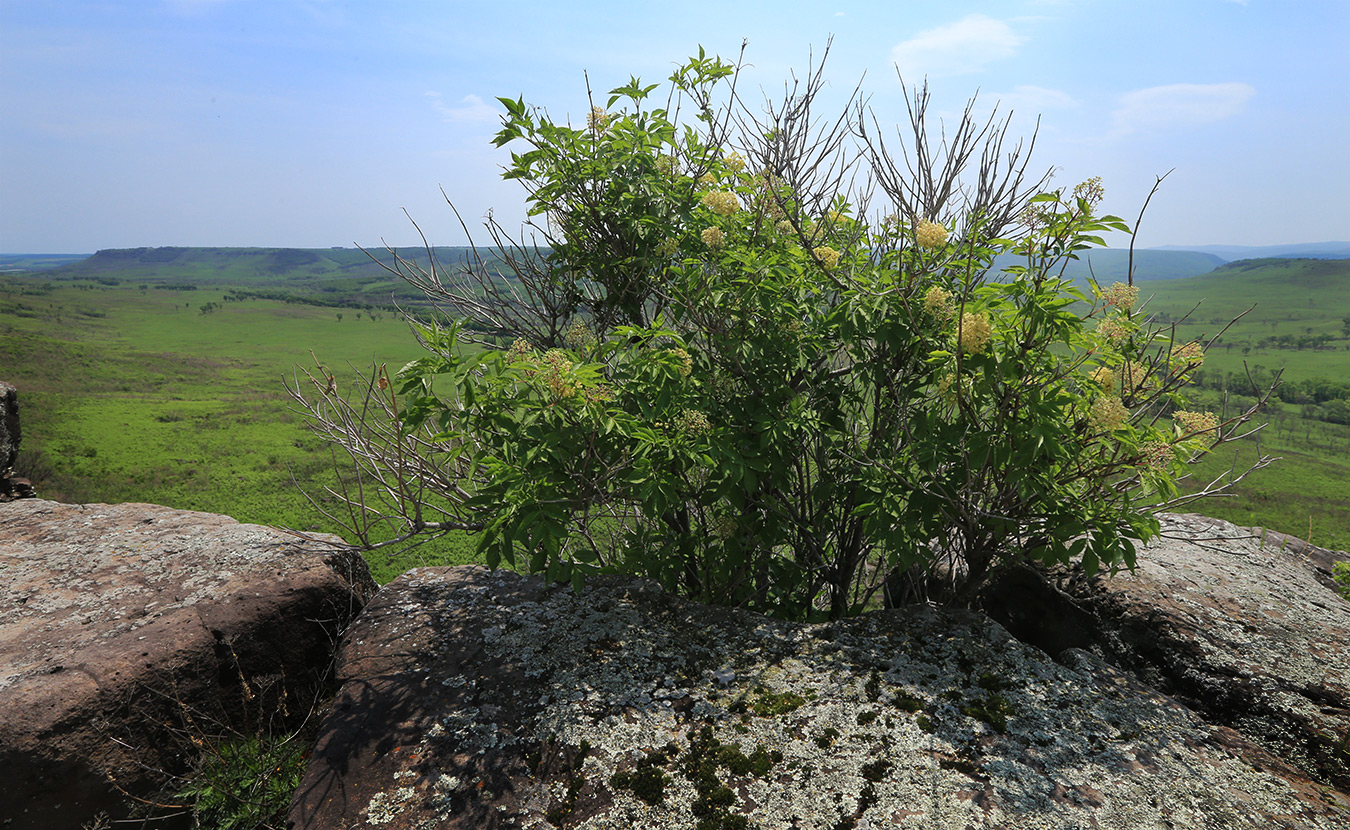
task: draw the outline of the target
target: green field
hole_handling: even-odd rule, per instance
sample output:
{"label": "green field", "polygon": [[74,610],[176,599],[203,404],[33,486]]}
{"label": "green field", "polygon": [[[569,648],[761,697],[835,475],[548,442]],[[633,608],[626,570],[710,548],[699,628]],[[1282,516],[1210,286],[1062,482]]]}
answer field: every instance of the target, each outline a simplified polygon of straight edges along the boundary
{"label": "green field", "polygon": [[[1250,401],[1249,375],[1261,384],[1280,371],[1287,385],[1318,377],[1350,385],[1350,260],[1279,259],[1238,261],[1198,277],[1142,283],[1141,297],[1149,300],[1143,309],[1165,323],[1175,322],[1177,342],[1214,337],[1233,318],[1247,312],[1208,352],[1200,382],[1221,387],[1200,389],[1191,394],[1201,408],[1222,411],[1222,387],[1227,387],[1230,409]],[[1317,406],[1275,402],[1265,415],[1269,425],[1260,433],[1261,450],[1282,458],[1270,467],[1256,472],[1236,488],[1234,496],[1198,502],[1188,509],[1246,525],[1270,527],[1333,549],[1350,549],[1350,425],[1319,420],[1326,413]],[[1209,480],[1231,466],[1256,457],[1254,440],[1205,460],[1196,470],[1196,478]]]}
{"label": "green field", "polygon": [[[20,472],[33,479],[41,496],[73,502],[147,502],[227,514],[246,521],[304,530],[339,531],[311,505],[291,478],[316,495],[333,480],[331,456],[293,411],[283,383],[300,367],[314,367],[311,350],[343,380],[349,364],[360,369],[387,362],[393,371],[420,353],[407,326],[397,314],[312,307],[265,300],[226,301],[227,289],[182,292],[12,277],[0,284],[0,377],[19,387],[23,437]],[[413,561],[464,561],[466,545],[462,542],[421,551]],[[390,579],[405,562],[373,563]],[[200,310],[208,302],[220,305],[207,313]]]}
{"label": "green field", "polygon": [[[1236,371],[1246,364],[1286,369],[1293,379],[1321,374],[1342,379],[1350,378],[1350,260],[1250,260],[1228,265],[1203,275],[1183,279],[1143,283],[1141,296],[1152,299],[1144,309],[1164,322],[1177,321],[1178,339],[1206,338],[1218,333],[1231,319],[1252,310],[1225,333],[1217,348],[1208,353],[1205,369]],[[1320,348],[1310,342],[1320,337],[1328,339]],[[1301,338],[1305,347],[1294,347]],[[1279,347],[1281,339],[1291,347]]]}
{"label": "green field", "polygon": [[[347,364],[363,369],[383,362],[393,370],[421,353],[406,324],[394,313],[358,304],[368,292],[347,293],[353,282],[336,266],[308,273],[256,274],[259,249],[245,249],[244,263],[205,272],[158,268],[142,273],[136,260],[123,269],[76,277],[73,265],[24,276],[0,277],[0,378],[19,386],[24,432],[21,472],[35,480],[40,496],[70,501],[141,501],[232,515],[242,520],[304,530],[337,531],[292,482],[317,495],[333,480],[333,461],[325,447],[305,430],[282,385],[301,366],[314,366],[311,350],[343,380]],[[1144,282],[1147,311],[1175,321],[1200,304],[1177,329],[1178,340],[1211,336],[1231,317],[1257,305],[1207,356],[1205,372],[1227,374],[1284,370],[1286,381],[1313,377],[1350,378],[1350,261],[1277,260],[1226,267],[1201,276]],[[1333,548],[1350,549],[1350,426],[1304,417],[1315,410],[1285,403],[1271,409],[1261,448],[1284,458],[1240,484],[1234,497],[1197,503],[1189,509],[1249,525],[1267,526]],[[387,581],[409,564],[468,561],[469,542],[461,536],[391,562],[372,557],[379,579]],[[336,307],[236,297],[281,280],[296,294],[330,297]],[[1330,335],[1319,348],[1276,348],[1270,341],[1284,335]],[[1234,461],[1232,445],[1197,469],[1198,477],[1213,478]],[[1220,392],[1201,388],[1194,393],[1199,406],[1219,410]],[[192,290],[164,290],[155,284],[195,285]],[[1238,460],[1254,456],[1254,446],[1239,447]],[[1233,406],[1245,390],[1229,389]]]}

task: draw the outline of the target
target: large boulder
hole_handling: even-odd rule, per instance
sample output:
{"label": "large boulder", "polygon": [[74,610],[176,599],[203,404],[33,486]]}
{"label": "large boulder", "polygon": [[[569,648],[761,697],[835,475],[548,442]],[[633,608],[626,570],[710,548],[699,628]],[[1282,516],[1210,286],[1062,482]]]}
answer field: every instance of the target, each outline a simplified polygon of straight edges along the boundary
{"label": "large boulder", "polygon": [[0,474],[6,473],[13,467],[18,452],[21,436],[18,412],[17,389],[4,381],[0,381]]}
{"label": "large boulder", "polygon": [[1308,777],[1350,792],[1350,604],[1333,588],[1333,563],[1350,560],[1346,553],[1327,550],[1288,536],[1196,515],[1163,515],[1161,538],[1140,554],[1137,570],[1078,585],[1075,594],[1098,616],[1097,631],[1089,648],[1193,709],[1212,723],[1234,729],[1301,770]]}
{"label": "large boulder", "polygon": [[0,501],[34,496],[33,487],[27,479],[13,475],[13,469],[20,449],[21,437],[17,388],[0,380]]}
{"label": "large boulder", "polygon": [[340,690],[291,806],[291,828],[738,828],[1102,828],[1343,828],[1350,825],[1350,798],[1309,778],[1230,729],[1210,725],[1186,708],[1084,650],[1067,649],[1058,663],[981,614],[915,605],[830,624],[795,624],[681,600],[644,581],[614,577],[589,580],[582,594],[511,573],[466,567],[415,569],[384,587],[348,632],[339,655]]}
{"label": "large boulder", "polygon": [[255,729],[263,718],[305,714],[326,682],[337,638],[375,589],[363,560],[336,537],[297,538],[270,528],[240,523],[228,517],[143,504],[75,505],[30,499],[0,504],[0,825],[6,829],[77,828],[102,812],[114,820],[127,814],[129,801],[152,794],[168,774],[184,772],[195,729],[212,734]]}

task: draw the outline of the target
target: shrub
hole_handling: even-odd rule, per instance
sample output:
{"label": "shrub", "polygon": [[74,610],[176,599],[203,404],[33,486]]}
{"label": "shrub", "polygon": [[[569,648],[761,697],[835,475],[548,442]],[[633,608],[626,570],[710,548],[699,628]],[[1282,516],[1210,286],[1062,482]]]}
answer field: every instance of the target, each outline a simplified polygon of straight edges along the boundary
{"label": "shrub", "polygon": [[[587,574],[618,572],[644,575],[702,601],[740,605],[791,618],[837,617],[858,612],[896,571],[968,603],[991,574],[1025,561],[1132,568],[1138,543],[1158,533],[1154,509],[1177,504],[1187,463],[1236,435],[1251,411],[1230,419],[1184,411],[1179,391],[1202,362],[1206,343],[1178,343],[1148,323],[1130,283],[1084,294],[1059,276],[1065,263],[1112,231],[1131,231],[1119,217],[1098,215],[1099,179],[1062,191],[1029,176],[1022,144],[1005,151],[1008,123],[965,118],[936,148],[928,140],[926,88],[908,95],[910,148],[890,145],[856,97],[838,120],[821,122],[812,108],[824,81],[819,66],[759,117],[735,93],[736,66],[701,53],[673,74],[664,103],[636,79],[614,90],[581,127],[560,123],[520,100],[500,99],[507,112],[495,144],[515,149],[505,176],[525,185],[538,246],[513,241],[493,222],[494,266],[472,263],[455,278],[399,259],[396,270],[459,319],[415,324],[429,355],[390,375],[382,367],[360,381],[367,394],[349,403],[322,377],[313,378],[314,398],[293,389],[320,433],[347,448],[367,482],[353,506],[400,526],[396,540],[457,529],[479,531],[479,549],[491,566],[508,563],[579,584]],[[1017,263],[993,274],[991,263],[1004,253]]]}

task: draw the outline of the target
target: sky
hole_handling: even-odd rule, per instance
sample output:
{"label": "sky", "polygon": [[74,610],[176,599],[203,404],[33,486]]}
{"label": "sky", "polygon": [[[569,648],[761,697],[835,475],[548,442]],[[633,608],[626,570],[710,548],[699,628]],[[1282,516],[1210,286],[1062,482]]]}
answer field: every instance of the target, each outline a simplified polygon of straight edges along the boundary
{"label": "sky", "polygon": [[80,253],[141,246],[371,247],[469,242],[447,198],[479,243],[485,214],[514,229],[525,219],[525,190],[499,177],[510,150],[493,148],[502,97],[521,98],[560,119],[585,122],[587,82],[599,94],[636,77],[655,84],[700,48],[733,60],[745,45],[741,90],[773,95],[829,48],[822,105],[841,105],[860,82],[879,123],[895,126],[905,119],[905,87],[927,81],[933,96],[930,112],[953,123],[972,94],[979,112],[1011,112],[1011,134],[1030,137],[1040,119],[1032,168],[1055,171],[1055,187],[1101,175],[1107,191],[1103,209],[1134,221],[1156,178],[1170,171],[1140,224],[1137,245],[1273,245],[1350,239],[1350,0],[1007,0],[1003,2],[868,0],[533,2],[502,0],[0,0],[0,253]]}

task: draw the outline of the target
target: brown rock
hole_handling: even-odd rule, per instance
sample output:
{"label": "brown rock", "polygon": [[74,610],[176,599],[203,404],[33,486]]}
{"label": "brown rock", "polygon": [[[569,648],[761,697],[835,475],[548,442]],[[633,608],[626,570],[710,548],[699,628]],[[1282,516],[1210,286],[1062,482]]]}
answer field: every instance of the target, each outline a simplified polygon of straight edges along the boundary
{"label": "brown rock", "polygon": [[0,813],[6,830],[78,827],[103,811],[115,819],[127,813],[127,793],[144,797],[162,783],[164,772],[184,771],[183,730],[187,718],[206,728],[249,730],[262,717],[305,712],[324,683],[335,640],[374,590],[363,560],[331,535],[305,542],[275,529],[239,523],[228,517],[141,504],[71,505],[33,499],[0,504]]}
{"label": "brown rock", "polygon": [[17,388],[0,380],[0,501],[6,501],[18,498],[32,498],[35,494],[31,483],[28,479],[12,475],[20,447],[21,434],[18,410],[18,401]]}
{"label": "brown rock", "polygon": [[1350,559],[1350,555],[1323,549],[1284,535],[1191,514],[1163,516],[1163,538],[1139,552],[1137,571],[1104,578],[1076,593],[1096,606],[1101,628],[1093,650],[1181,701],[1212,723],[1234,729],[1313,781],[1350,792],[1350,604],[1332,588],[1331,565]]}
{"label": "brown rock", "polygon": [[1243,760],[1244,738],[1207,725],[1182,705],[1086,652],[1070,649],[1061,665],[981,615],[914,605],[831,624],[795,624],[684,601],[638,579],[591,579],[581,595],[507,572],[468,568],[426,568],[410,571],[383,588],[344,637],[337,670],[343,683],[291,809],[290,828],[653,828],[732,827],[743,817],[758,827],[1095,828],[1344,828],[1350,820],[1350,800],[1333,791],[1308,788]]}
{"label": "brown rock", "polygon": [[14,466],[20,444],[21,434],[18,412],[17,388],[0,380],[0,474],[7,474]]}

